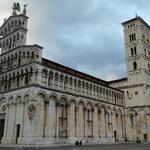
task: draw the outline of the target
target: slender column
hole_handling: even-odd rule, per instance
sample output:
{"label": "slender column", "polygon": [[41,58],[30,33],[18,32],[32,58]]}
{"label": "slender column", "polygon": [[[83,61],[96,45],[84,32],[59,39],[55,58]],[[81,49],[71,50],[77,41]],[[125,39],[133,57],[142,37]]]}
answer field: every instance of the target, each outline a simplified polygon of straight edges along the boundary
{"label": "slender column", "polygon": [[76,107],[75,109],[75,104],[73,101],[68,108],[68,137],[70,138],[74,138],[75,136],[75,111]]}
{"label": "slender column", "polygon": [[[12,127],[13,125],[12,129],[12,133],[13,143],[15,143],[16,131],[16,109],[17,105],[16,107],[17,104],[13,104],[13,109],[12,109],[14,112],[14,119],[12,123]],[[12,118],[11,117],[11,119],[12,119]]]}
{"label": "slender column", "polygon": [[99,137],[99,122],[98,119],[99,121],[98,116],[98,109],[99,108],[95,107],[93,117],[93,135],[95,139],[98,139]]}
{"label": "slender column", "polygon": [[121,135],[121,139],[125,138],[124,137],[124,133],[123,122],[123,114],[120,114],[120,125]]}
{"label": "slender column", "polygon": [[44,106],[44,102],[41,100],[38,104],[37,109],[37,114],[38,112],[37,116],[38,114],[37,121],[37,127],[36,134],[38,138],[42,138],[44,135],[44,128],[45,118],[45,114],[44,110],[45,112],[44,108],[45,110]]}
{"label": "slender column", "polygon": [[73,90],[72,86],[73,82],[70,82],[70,79],[69,82],[69,90],[72,94],[72,88]]}
{"label": "slender column", "polygon": [[116,137],[118,141],[119,138],[119,127],[118,118],[118,114],[116,114],[116,120],[117,130],[117,134]]}
{"label": "slender column", "polygon": [[69,91],[69,78],[67,78],[67,84],[66,82],[67,88],[66,90]]}
{"label": "slender column", "polygon": [[76,132],[78,132],[77,129],[77,116],[78,118],[77,106],[75,106],[75,136],[76,138],[78,133]]}
{"label": "slender column", "polygon": [[33,80],[33,84],[36,84],[37,83],[36,78],[36,72],[33,68],[32,76]]}
{"label": "slender column", "polygon": [[83,105],[78,105],[80,106],[76,109],[78,113],[76,114],[78,114],[77,117],[77,122],[78,136],[80,138],[84,138],[84,132],[85,134],[84,130],[85,132],[84,123],[85,125],[84,116],[84,110]]}
{"label": "slender column", "polygon": [[53,138],[55,138],[56,132],[55,134],[56,130],[56,118],[57,120],[56,115],[56,102],[55,101],[51,99],[48,106],[48,137]]}
{"label": "slender column", "polygon": [[[68,106],[67,110],[68,108],[67,113],[68,111],[67,116],[67,122],[68,120],[67,125],[67,130],[68,132],[67,137],[70,138],[71,136],[71,121],[72,123],[71,116],[71,111],[70,107],[72,106]],[[73,118],[72,117],[72,119],[73,119]]]}
{"label": "slender column", "polygon": [[57,104],[56,111],[56,120],[57,118],[56,127],[56,135],[58,141],[59,138],[59,121],[60,113],[60,109],[59,104]]}
{"label": "slender column", "polygon": [[111,111],[111,117],[110,115],[111,119],[111,125],[110,123],[111,129],[110,128],[111,131],[111,136],[113,139],[113,113]]}
{"label": "slender column", "polygon": [[23,110],[22,123],[21,136],[21,137],[25,136],[23,134],[24,124],[24,120],[25,108],[25,103],[24,102],[22,103],[23,107],[21,108],[23,108],[22,112]]}
{"label": "slender column", "polygon": [[136,136],[136,140],[138,136],[138,114],[135,114],[135,130],[136,134],[135,132]]}
{"label": "slender column", "polygon": [[113,137],[113,113],[111,111],[110,118],[110,122],[111,120],[110,125],[110,137]]}
{"label": "slender column", "polygon": [[106,112],[104,112],[105,119],[104,117],[105,123],[105,136],[107,139],[108,135],[108,120]]}
{"label": "slender column", "polygon": [[84,120],[84,122],[85,126],[84,124],[85,132],[85,138],[89,137],[88,136],[88,130],[87,117],[87,110],[88,109],[84,108],[84,117],[85,115]]}
{"label": "slender column", "polygon": [[38,70],[37,75],[37,83],[39,83],[40,85],[42,75],[42,71],[40,70]]}
{"label": "slender column", "polygon": [[58,73],[57,84],[56,89],[58,89],[59,91],[60,86],[59,88],[60,84],[60,75]]}
{"label": "slender column", "polygon": [[51,88],[54,89],[54,73],[51,78],[51,84],[52,82]]}
{"label": "slender column", "polygon": [[[47,70],[46,77],[46,86],[49,87],[49,72]],[[32,72],[32,77],[33,79],[33,75],[34,75]]]}
{"label": "slender column", "polygon": [[105,114],[104,109],[102,109],[101,114],[101,122],[100,120],[101,124],[100,129],[102,139],[103,138],[107,137],[106,136],[105,125]]}
{"label": "slender column", "polygon": [[8,119],[9,115],[9,104],[7,104],[6,114],[5,119],[4,133],[4,137],[7,137],[8,126],[8,122],[9,118]]}
{"label": "slender column", "polygon": [[101,129],[100,131],[101,125],[101,114],[100,116],[101,111],[99,109],[98,112],[98,130],[99,138],[101,138]]}
{"label": "slender column", "polygon": [[114,131],[116,131],[116,130],[115,127],[116,129],[115,117],[114,118],[115,114],[116,113],[112,112],[112,136],[114,139]]}
{"label": "slender column", "polygon": [[46,101],[45,104],[45,118],[44,122],[45,120],[44,127],[44,135],[47,139],[48,135],[48,126],[49,128],[48,122],[50,118],[49,115],[49,101]]}
{"label": "slender column", "polygon": [[150,143],[150,113],[148,113],[146,117],[147,121],[147,131],[148,143]]}
{"label": "slender column", "polygon": [[22,130],[23,128],[23,136],[26,137],[32,137],[32,132],[33,134],[32,127],[32,121],[34,120],[29,120],[28,108],[28,104],[26,101],[24,104],[24,115],[23,119],[24,121],[23,126]]}

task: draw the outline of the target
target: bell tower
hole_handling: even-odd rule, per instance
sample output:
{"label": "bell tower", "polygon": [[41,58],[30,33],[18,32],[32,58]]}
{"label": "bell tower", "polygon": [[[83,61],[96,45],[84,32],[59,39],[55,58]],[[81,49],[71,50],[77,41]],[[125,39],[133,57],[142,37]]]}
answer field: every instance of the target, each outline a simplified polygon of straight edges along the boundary
{"label": "bell tower", "polygon": [[[127,68],[127,76],[130,84],[139,84],[148,83],[145,77],[149,74],[147,74],[150,70],[150,60],[149,62],[150,54],[150,45],[149,41],[150,37],[150,28],[148,24],[140,17],[137,17],[133,19],[123,23],[122,24],[124,28],[125,47],[126,60]],[[133,76],[134,78],[136,80],[133,80]]]}
{"label": "bell tower", "polygon": [[150,85],[150,41],[149,43],[150,37],[150,26],[140,17],[136,17],[130,20],[123,23],[122,24],[124,28],[125,49],[125,56],[127,68],[127,75],[129,91],[128,90],[129,100],[127,101],[127,105],[131,106],[144,105],[148,105],[150,102],[148,102],[148,92]]}
{"label": "bell tower", "polygon": [[18,3],[14,3],[13,8],[13,14],[8,19],[4,19],[4,22],[0,28],[0,42],[1,54],[5,53],[21,45],[26,45],[27,27],[28,17],[26,15],[26,6],[28,5],[24,5],[24,9],[22,14],[17,14],[17,12],[20,12],[20,4]]}

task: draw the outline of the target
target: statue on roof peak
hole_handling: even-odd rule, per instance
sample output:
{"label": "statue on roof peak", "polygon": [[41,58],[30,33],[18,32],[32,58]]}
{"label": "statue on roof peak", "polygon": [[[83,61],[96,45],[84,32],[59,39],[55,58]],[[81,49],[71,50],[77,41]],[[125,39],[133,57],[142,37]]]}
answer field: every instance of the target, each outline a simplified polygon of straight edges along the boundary
{"label": "statue on roof peak", "polygon": [[26,15],[26,8],[28,4],[24,4],[23,6],[24,6],[23,14]]}
{"label": "statue on roof peak", "polygon": [[20,5],[17,1],[17,3],[13,3],[13,15],[16,15],[18,10],[19,13],[20,11]]}
{"label": "statue on roof peak", "polygon": [[20,12],[20,4],[18,2],[13,4],[13,9],[15,9]]}

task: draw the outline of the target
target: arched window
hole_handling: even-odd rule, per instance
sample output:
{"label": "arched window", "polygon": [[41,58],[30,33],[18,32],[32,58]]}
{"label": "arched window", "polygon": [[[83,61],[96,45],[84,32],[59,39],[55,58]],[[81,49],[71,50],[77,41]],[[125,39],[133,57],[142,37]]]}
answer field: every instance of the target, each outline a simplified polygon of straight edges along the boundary
{"label": "arched window", "polygon": [[134,125],[134,116],[132,114],[130,117],[131,127],[135,126]]}
{"label": "arched window", "polygon": [[132,56],[137,54],[136,46],[133,48],[131,48],[131,54]]}
{"label": "arched window", "polygon": [[129,36],[130,43],[131,42],[136,40],[136,34],[135,33],[130,35]]}
{"label": "arched window", "polygon": [[127,97],[129,97],[129,92],[127,90]]}
{"label": "arched window", "polygon": [[137,54],[136,47],[134,47],[134,54],[136,55]]}
{"label": "arched window", "polygon": [[146,49],[144,49],[144,53],[146,56],[147,52],[146,54]]}
{"label": "arched window", "polygon": [[133,66],[134,70],[137,69],[137,63],[135,62],[134,61]]}
{"label": "arched window", "polygon": [[131,55],[133,56],[134,55],[133,48],[131,48]]}
{"label": "arched window", "polygon": [[22,65],[21,64],[21,56],[19,54],[18,61],[18,66]]}
{"label": "arched window", "polygon": [[129,37],[130,43],[132,40],[131,39],[131,35],[129,35]]}
{"label": "arched window", "polygon": [[91,110],[87,109],[87,121],[90,121],[90,111]]}
{"label": "arched window", "polygon": [[134,32],[134,40],[136,40],[136,34]]}
{"label": "arched window", "polygon": [[25,85],[28,85],[29,81],[29,74],[27,69],[26,68],[25,80]]}
{"label": "arched window", "polygon": [[132,35],[132,41],[134,41],[134,35],[132,33],[131,37]]}
{"label": "arched window", "polygon": [[51,70],[49,74],[48,83],[49,87],[51,87],[52,89],[53,85],[53,72]]}
{"label": "arched window", "polygon": [[19,85],[19,80],[20,82],[19,74],[18,72],[17,75],[17,88]]}

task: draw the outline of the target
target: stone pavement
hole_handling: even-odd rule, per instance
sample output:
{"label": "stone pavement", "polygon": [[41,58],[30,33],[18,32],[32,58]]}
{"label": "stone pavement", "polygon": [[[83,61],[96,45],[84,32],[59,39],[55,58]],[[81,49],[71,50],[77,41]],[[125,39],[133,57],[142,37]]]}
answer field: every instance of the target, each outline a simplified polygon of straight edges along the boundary
{"label": "stone pavement", "polygon": [[109,144],[93,145],[85,145],[78,147],[80,146],[68,145],[53,145],[49,146],[43,145],[39,146],[39,145],[34,146],[30,146],[30,149],[28,146],[28,149],[23,149],[22,146],[16,145],[8,145],[10,146],[4,145],[0,145],[0,150],[150,150],[150,144],[135,144],[125,143],[127,144],[123,143],[119,143],[117,144]]}

